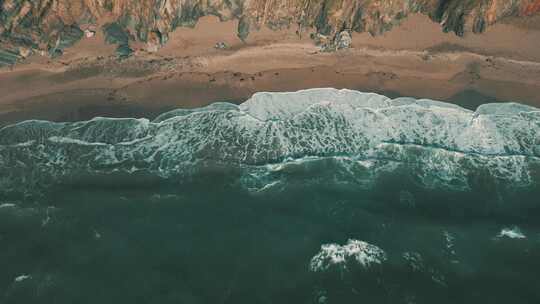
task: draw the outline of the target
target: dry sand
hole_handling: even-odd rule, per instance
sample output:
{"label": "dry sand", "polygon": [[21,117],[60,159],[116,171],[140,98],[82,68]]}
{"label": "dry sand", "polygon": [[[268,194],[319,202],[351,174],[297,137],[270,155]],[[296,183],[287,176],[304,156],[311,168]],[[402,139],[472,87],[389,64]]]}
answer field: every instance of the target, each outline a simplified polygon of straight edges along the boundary
{"label": "dry sand", "polygon": [[[391,96],[412,96],[451,101],[470,108],[489,101],[516,101],[540,107],[540,28],[526,25],[528,20],[508,21],[491,27],[483,35],[469,34],[462,38],[442,32],[439,25],[420,15],[412,15],[400,26],[382,36],[372,37],[367,34],[353,34],[353,48],[331,53],[320,52],[308,37],[310,32],[303,33],[301,38],[292,30],[274,32],[266,29],[251,34],[245,45],[235,36],[236,22],[220,22],[214,17],[203,17],[194,29],[182,28],[173,33],[167,45],[154,54],[139,49],[135,56],[121,62],[113,57],[114,47],[105,44],[101,34],[83,40],[55,62],[36,55],[27,62],[10,69],[0,70],[0,126],[25,119],[75,120],[86,119],[96,116],[120,116],[153,117],[160,112],[177,107],[197,107],[216,101],[241,102],[257,91],[287,91],[315,87],[336,87],[378,92]],[[226,50],[214,50],[214,45],[222,40],[231,47]]]}

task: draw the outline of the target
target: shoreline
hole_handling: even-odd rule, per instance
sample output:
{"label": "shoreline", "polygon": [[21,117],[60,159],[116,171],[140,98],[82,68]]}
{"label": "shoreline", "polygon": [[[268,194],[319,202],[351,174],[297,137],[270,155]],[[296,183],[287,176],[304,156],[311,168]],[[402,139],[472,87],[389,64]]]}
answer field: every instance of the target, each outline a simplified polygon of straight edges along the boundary
{"label": "shoreline", "polygon": [[[482,35],[469,35],[464,38],[440,32],[440,26],[423,16],[413,16],[383,36],[371,37],[366,34],[353,34],[352,48],[329,53],[320,51],[308,38],[299,39],[292,30],[274,31],[266,29],[253,33],[245,45],[239,41],[230,29],[235,27],[234,22],[220,22],[205,16],[194,29],[182,28],[173,34],[170,42],[156,53],[150,53],[140,50],[131,58],[121,61],[110,54],[101,34],[89,40],[83,40],[56,61],[37,55],[11,69],[0,69],[0,126],[27,119],[44,119],[54,121],[86,120],[95,116],[138,117],[151,118],[170,109],[200,107],[216,101],[242,102],[258,91],[293,91],[317,87],[345,88],[382,94],[391,97],[406,96],[452,102],[473,110],[481,103],[509,101],[540,107],[540,52],[540,29],[528,30],[508,24],[495,25]],[[213,47],[217,41],[226,41],[231,48],[219,51]],[[528,42],[515,48],[526,37]],[[480,54],[476,51],[483,46],[487,47]]]}
{"label": "shoreline", "polygon": [[[50,113],[39,113],[41,108],[29,111],[0,113],[0,129],[7,126],[28,120],[40,120],[58,122],[68,122],[87,121],[97,117],[120,118],[145,118],[151,121],[164,113],[180,108],[167,106],[163,107],[150,107],[142,105],[136,105],[116,103],[102,104],[97,103],[83,104],[74,103],[69,108],[59,112],[61,116],[55,116],[55,119],[48,119]],[[498,103],[506,101],[497,100],[492,97],[484,95],[474,91],[463,91],[443,102],[448,102],[469,110],[475,111],[477,107],[488,102]],[[388,97],[392,99],[403,97],[411,97],[416,99],[420,99],[423,97],[411,96],[403,96],[391,91],[384,92],[361,91],[367,93],[374,93]],[[200,106],[208,105],[214,102],[227,102],[239,105],[246,100],[228,100],[220,99]],[[479,99],[487,102],[470,103],[471,98],[475,99]],[[43,103],[42,106],[48,108],[52,104]],[[34,117],[30,119],[26,119],[27,116]],[[312,90],[318,88],[308,88]],[[64,106],[67,104],[63,104],[59,106]]]}

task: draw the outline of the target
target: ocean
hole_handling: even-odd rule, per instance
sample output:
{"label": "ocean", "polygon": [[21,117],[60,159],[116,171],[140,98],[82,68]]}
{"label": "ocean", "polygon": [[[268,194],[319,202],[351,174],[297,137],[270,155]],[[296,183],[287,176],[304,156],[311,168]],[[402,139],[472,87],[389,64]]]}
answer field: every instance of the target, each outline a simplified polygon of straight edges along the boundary
{"label": "ocean", "polygon": [[89,121],[69,123],[27,121],[0,129],[0,294],[0,303],[540,303],[540,226],[538,220],[540,213],[540,110],[517,104],[482,105],[475,112],[437,101],[406,98],[391,99],[380,95],[346,90],[314,89],[290,93],[260,93],[239,106],[220,102],[202,109],[169,111],[154,120],[97,118]]}

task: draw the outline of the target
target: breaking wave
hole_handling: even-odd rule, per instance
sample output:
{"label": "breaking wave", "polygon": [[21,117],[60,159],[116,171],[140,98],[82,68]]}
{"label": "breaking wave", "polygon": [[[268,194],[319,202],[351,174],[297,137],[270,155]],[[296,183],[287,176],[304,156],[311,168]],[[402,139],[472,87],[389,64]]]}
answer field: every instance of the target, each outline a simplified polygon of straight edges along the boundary
{"label": "breaking wave", "polygon": [[381,95],[350,90],[324,89],[311,89],[287,93],[257,93],[241,105],[219,102],[197,109],[179,109],[165,113],[153,120],[124,118],[96,118],[88,121],[65,123],[31,120],[8,126],[0,130],[0,195],[15,196],[37,192],[63,185],[107,185],[113,180],[122,185],[168,183],[176,185],[212,174],[226,174],[227,181],[254,193],[277,191],[307,183],[340,186],[346,185],[348,189],[373,189],[390,174],[402,176],[420,188],[463,192],[490,189],[537,189],[540,178],[540,109],[514,103],[482,105],[474,112],[455,105],[427,99],[401,98],[391,99]]}
{"label": "breaking wave", "polygon": [[165,113],[154,120],[98,118],[74,123],[26,121],[0,129],[0,245],[0,260],[7,262],[0,273],[0,303],[100,303],[120,298],[123,302],[200,303],[540,303],[537,282],[540,252],[539,204],[540,190],[540,109],[512,103],[482,105],[474,112],[449,104],[426,99],[394,98],[348,90],[314,89],[289,93],[258,93],[241,105],[217,103],[198,109],[180,109]]}

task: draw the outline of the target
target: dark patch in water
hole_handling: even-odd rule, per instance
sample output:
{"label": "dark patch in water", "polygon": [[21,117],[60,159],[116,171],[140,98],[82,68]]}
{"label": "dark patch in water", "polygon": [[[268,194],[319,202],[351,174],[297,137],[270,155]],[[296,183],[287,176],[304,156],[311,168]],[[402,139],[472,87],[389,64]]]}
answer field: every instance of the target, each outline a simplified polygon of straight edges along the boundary
{"label": "dark patch in water", "polygon": [[499,103],[503,101],[491,96],[483,94],[473,89],[468,89],[451,96],[447,101],[458,105],[462,107],[473,111],[477,109],[480,105],[488,103]]}

